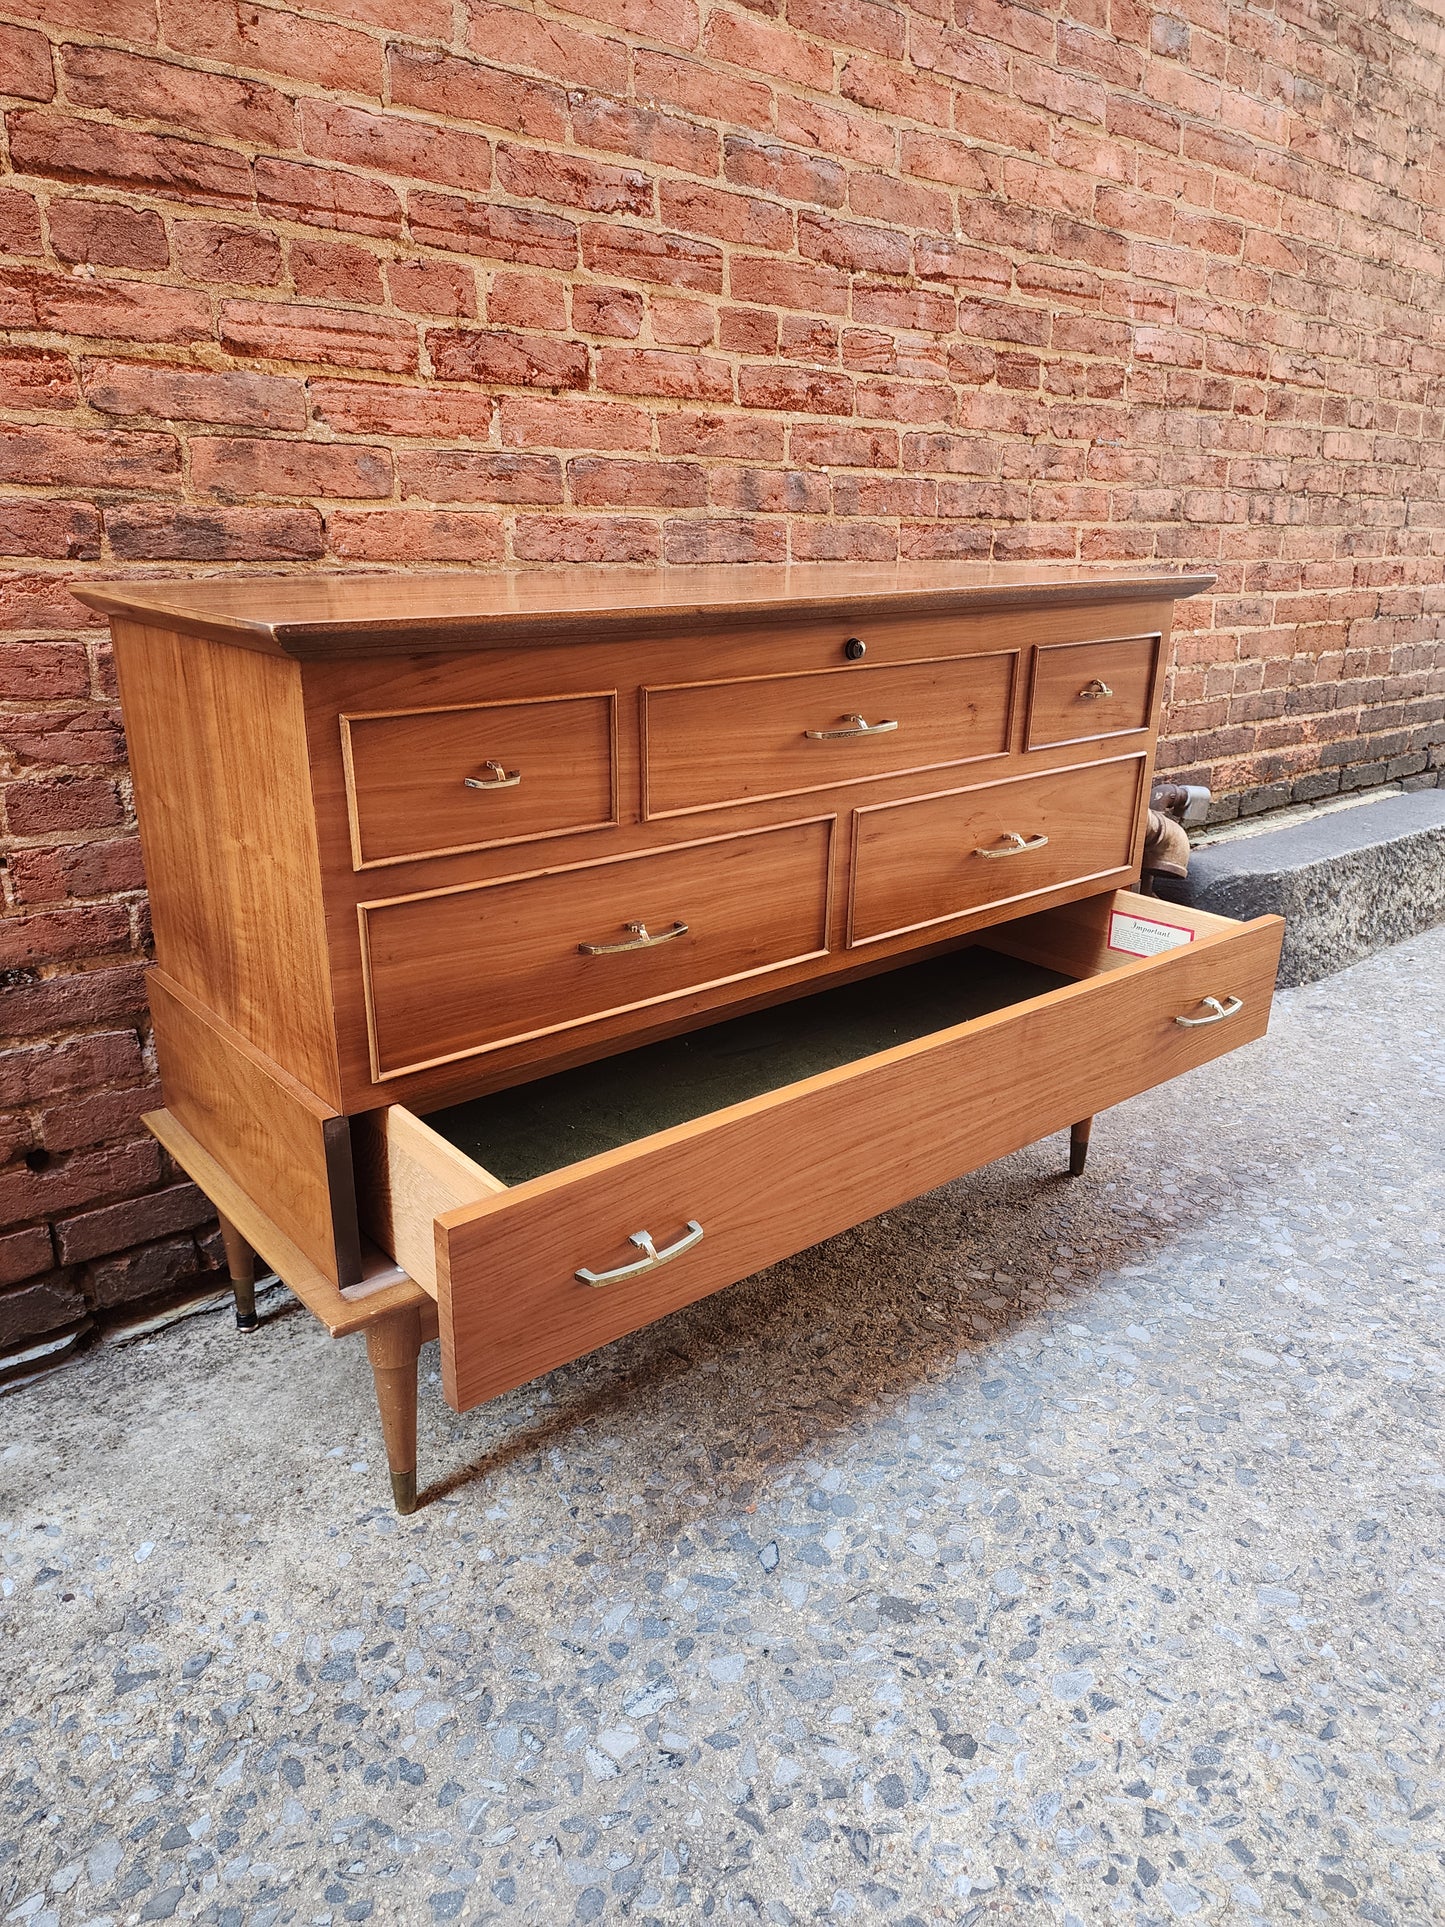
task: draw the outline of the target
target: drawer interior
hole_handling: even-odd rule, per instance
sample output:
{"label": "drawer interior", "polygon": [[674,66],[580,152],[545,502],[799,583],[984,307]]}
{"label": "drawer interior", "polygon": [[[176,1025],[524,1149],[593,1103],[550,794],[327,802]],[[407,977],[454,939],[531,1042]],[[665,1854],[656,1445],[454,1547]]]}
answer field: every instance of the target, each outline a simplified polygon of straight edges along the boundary
{"label": "drawer interior", "polygon": [[[1152,921],[1164,908],[1127,893],[1110,893],[990,930],[986,943],[978,942],[632,1049],[419,1117],[399,1104],[351,1120],[362,1229],[425,1289],[438,1294],[437,1248],[443,1215],[535,1195],[546,1186],[571,1182],[573,1171],[605,1172],[612,1157],[642,1158],[697,1128],[831,1084],[836,1104],[852,1104],[827,1073],[859,1085],[903,1048],[965,1037],[1006,1011],[1045,1013],[1076,985],[1138,965],[1153,932],[1168,944],[1227,936],[1242,928],[1225,919],[1169,904],[1167,925]],[[1188,1038],[1213,1047],[1212,1031],[1170,1031],[1166,1048],[1177,1055]],[[1146,933],[1116,944],[1118,915]]]}
{"label": "drawer interior", "polygon": [[979,946],[955,951],[631,1050],[430,1114],[425,1124],[508,1187],[738,1103],[1060,987],[1066,976]]}

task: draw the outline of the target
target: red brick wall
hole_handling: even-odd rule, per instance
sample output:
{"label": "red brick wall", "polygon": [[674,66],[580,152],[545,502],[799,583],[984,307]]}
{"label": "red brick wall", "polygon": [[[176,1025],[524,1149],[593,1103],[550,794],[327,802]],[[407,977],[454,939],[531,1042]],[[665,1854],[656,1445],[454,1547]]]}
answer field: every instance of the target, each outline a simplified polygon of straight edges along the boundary
{"label": "red brick wall", "polygon": [[65,594],[76,572],[908,556],[1154,558],[1217,568],[1215,598],[1183,606],[1163,760],[1252,805],[1402,775],[1429,782],[1441,738],[1445,191],[1440,10],[1422,2],[1072,0],[1030,7],[1005,0],[569,0],[569,9],[463,0],[320,0],[306,11],[256,0],[0,0],[0,92],[10,175],[0,190],[0,660],[9,836],[0,967],[10,973],[0,1070],[0,1346],[189,1275],[207,1210],[136,1126],[155,1093],[143,1016],[144,899],[103,632]]}

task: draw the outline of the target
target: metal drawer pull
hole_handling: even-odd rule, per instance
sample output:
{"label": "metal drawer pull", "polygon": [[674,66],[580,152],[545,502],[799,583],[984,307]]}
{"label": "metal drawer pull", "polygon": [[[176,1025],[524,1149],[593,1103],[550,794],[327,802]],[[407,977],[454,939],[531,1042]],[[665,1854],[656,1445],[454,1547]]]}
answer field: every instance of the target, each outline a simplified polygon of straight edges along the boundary
{"label": "metal drawer pull", "polygon": [[896,731],[899,727],[898,720],[885,720],[870,726],[861,715],[851,714],[844,717],[842,721],[853,726],[826,730],[807,730],[803,732],[807,739],[820,741],[850,739],[863,736]]}
{"label": "metal drawer pull", "polygon": [[1095,699],[1112,697],[1114,693],[1110,686],[1101,679],[1096,677],[1083,687],[1078,694],[1084,699]]}
{"label": "metal drawer pull", "polygon": [[660,1252],[655,1246],[650,1233],[644,1230],[630,1235],[629,1241],[645,1253],[641,1259],[608,1271],[595,1272],[583,1266],[573,1274],[577,1280],[591,1287],[599,1287],[639,1275],[668,1262],[696,1246],[704,1236],[703,1227],[696,1220],[689,1220],[683,1237]]}
{"label": "metal drawer pull", "polygon": [[1039,834],[1026,839],[1017,832],[1003,832],[1004,847],[974,849],[974,855],[986,858],[997,858],[1044,847],[1049,841],[1047,835]]}
{"label": "metal drawer pull", "polygon": [[463,782],[466,787],[479,790],[494,790],[520,786],[521,776],[519,771],[508,772],[500,763],[489,759],[483,763],[482,769],[490,774],[483,777],[464,777]]}
{"label": "metal drawer pull", "polygon": [[1237,1014],[1243,1008],[1243,1000],[1233,995],[1223,1002],[1212,996],[1205,996],[1199,1000],[1214,1014],[1202,1017],[1175,1016],[1175,1024],[1187,1027],[1198,1027],[1223,1021]]}
{"label": "metal drawer pull", "polygon": [[585,955],[603,955],[640,950],[668,942],[688,933],[689,925],[678,920],[670,928],[655,934],[649,932],[643,922],[628,922],[623,927],[634,934],[630,940],[609,944],[578,943],[578,951]]}

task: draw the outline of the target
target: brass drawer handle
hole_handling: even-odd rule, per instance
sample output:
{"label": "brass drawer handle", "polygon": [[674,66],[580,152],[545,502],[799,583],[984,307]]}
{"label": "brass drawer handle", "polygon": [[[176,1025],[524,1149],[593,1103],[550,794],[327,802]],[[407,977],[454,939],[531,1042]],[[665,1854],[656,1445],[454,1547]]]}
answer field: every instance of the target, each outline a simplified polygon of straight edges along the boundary
{"label": "brass drawer handle", "polygon": [[495,790],[520,786],[521,776],[519,771],[508,772],[500,763],[489,759],[482,764],[483,770],[492,774],[481,777],[463,777],[465,787],[478,790]]}
{"label": "brass drawer handle", "polygon": [[1114,693],[1110,686],[1101,679],[1095,677],[1078,692],[1081,699],[1090,699],[1111,698]]}
{"label": "brass drawer handle", "polygon": [[1039,834],[1026,839],[1017,832],[1003,832],[1004,847],[978,848],[973,852],[977,856],[987,858],[998,858],[1044,847],[1049,841],[1047,835]]}
{"label": "brass drawer handle", "polygon": [[704,1236],[703,1227],[696,1220],[689,1220],[684,1235],[673,1244],[660,1251],[655,1246],[650,1233],[646,1229],[630,1235],[629,1241],[645,1254],[641,1259],[608,1271],[595,1272],[583,1266],[573,1274],[578,1281],[595,1288],[639,1275],[668,1262],[696,1246]]}
{"label": "brass drawer handle", "polygon": [[688,933],[689,925],[678,920],[670,928],[655,934],[649,932],[643,922],[628,922],[623,927],[634,934],[630,940],[607,944],[579,943],[578,949],[581,954],[592,956],[641,950],[671,941]]}
{"label": "brass drawer handle", "polygon": [[1243,1008],[1243,1000],[1232,995],[1223,1002],[1212,996],[1205,996],[1199,1001],[1213,1013],[1207,1016],[1199,1017],[1176,1016],[1174,1020],[1177,1025],[1188,1027],[1198,1027],[1223,1021],[1237,1014]]}
{"label": "brass drawer handle", "polygon": [[803,732],[807,739],[825,741],[851,739],[863,736],[896,731],[899,727],[898,720],[887,720],[871,725],[859,714],[849,714],[842,720],[852,726],[825,730],[807,730]]}

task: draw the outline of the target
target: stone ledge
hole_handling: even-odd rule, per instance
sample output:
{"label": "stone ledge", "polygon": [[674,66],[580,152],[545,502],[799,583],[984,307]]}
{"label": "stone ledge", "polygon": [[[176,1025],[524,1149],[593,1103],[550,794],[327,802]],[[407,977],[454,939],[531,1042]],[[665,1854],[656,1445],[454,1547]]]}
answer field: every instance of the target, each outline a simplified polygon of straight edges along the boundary
{"label": "stone ledge", "polygon": [[1238,919],[1276,912],[1287,922],[1279,979],[1282,987],[1314,982],[1445,919],[1445,792],[1437,789],[1386,796],[1372,803],[1322,814],[1310,821],[1207,845],[1192,852],[1187,880],[1160,879],[1159,894],[1175,901]]}

